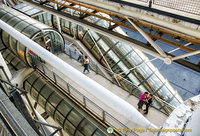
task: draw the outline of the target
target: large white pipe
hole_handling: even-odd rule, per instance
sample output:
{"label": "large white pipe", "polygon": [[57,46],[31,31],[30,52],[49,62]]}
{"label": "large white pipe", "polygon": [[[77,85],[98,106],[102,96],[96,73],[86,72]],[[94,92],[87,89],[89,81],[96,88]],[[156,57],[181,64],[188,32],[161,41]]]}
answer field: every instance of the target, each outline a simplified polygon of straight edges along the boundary
{"label": "large white pipe", "polygon": [[64,75],[66,76],[78,84],[91,94],[97,98],[109,107],[119,113],[125,118],[135,123],[145,127],[157,128],[156,126],[149,121],[131,105],[127,102],[121,98],[111,92],[99,84],[83,74],[62,60],[45,49],[38,44],[33,41],[1,20],[0,21],[0,28],[7,32],[17,40],[21,42],[24,45],[35,53],[48,63],[54,67]]}
{"label": "large white pipe", "polygon": [[[3,73],[2,69],[1,71],[0,69],[0,74],[3,78],[5,80],[10,80],[12,77],[12,75],[3,57],[1,53],[0,54],[0,66],[2,66],[6,73]],[[7,74],[7,76],[9,79],[6,78],[5,74]]]}

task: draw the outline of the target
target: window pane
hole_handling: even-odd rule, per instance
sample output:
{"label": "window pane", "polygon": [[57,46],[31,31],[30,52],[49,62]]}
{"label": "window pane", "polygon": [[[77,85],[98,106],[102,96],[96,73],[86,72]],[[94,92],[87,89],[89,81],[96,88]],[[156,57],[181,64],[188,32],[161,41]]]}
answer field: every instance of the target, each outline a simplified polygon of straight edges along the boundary
{"label": "window pane", "polygon": [[74,109],[74,110],[71,111],[67,119],[75,126],[79,126],[78,125],[83,118],[83,116]]}

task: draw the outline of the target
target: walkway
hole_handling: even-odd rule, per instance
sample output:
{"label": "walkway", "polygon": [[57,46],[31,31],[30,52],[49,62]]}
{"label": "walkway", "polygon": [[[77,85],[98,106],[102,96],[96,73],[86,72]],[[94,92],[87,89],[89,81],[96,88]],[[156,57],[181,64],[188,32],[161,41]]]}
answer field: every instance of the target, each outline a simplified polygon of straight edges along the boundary
{"label": "walkway", "polygon": [[[93,96],[87,92],[82,88],[71,80],[70,78],[65,76],[58,71],[54,68],[47,64],[45,64],[46,67],[52,71],[57,75],[74,87],[76,89],[86,96],[87,98],[109,113],[112,113],[112,116],[119,120],[119,121],[125,125],[129,128],[133,130],[135,128],[142,129],[142,127],[135,124],[131,122],[127,119],[125,118],[121,118],[121,115],[117,113],[108,107],[100,101]],[[86,74],[86,75],[100,84],[106,88],[111,91],[115,94],[119,96],[126,101],[132,105],[136,108],[137,108],[137,104],[138,100],[139,99],[132,95],[131,95],[127,92],[121,88],[114,84],[113,84],[109,81],[108,80],[92,71],[90,73]],[[164,123],[167,117],[166,115],[153,108],[150,108],[149,110],[149,114],[145,116],[149,121],[153,123],[159,127],[160,126]],[[70,57],[63,53],[61,54],[60,54],[57,56],[78,70],[82,72],[83,70],[83,68],[81,64],[75,60],[70,58]],[[87,106],[91,108],[98,114],[100,112],[101,112],[97,107],[93,107],[87,103]],[[151,134],[144,132],[145,133],[141,133],[141,135],[146,135],[150,136],[154,134]],[[116,124],[113,124],[117,129],[119,127],[114,125]],[[79,96],[80,95],[74,94],[75,96]],[[76,98],[80,100],[82,98]],[[72,94],[76,92],[71,92]]]}

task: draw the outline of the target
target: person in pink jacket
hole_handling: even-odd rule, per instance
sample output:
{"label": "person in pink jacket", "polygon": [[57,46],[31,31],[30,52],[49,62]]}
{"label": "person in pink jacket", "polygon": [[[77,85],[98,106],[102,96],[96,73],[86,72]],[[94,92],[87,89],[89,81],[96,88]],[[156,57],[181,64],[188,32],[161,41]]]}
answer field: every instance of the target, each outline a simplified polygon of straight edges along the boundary
{"label": "person in pink jacket", "polygon": [[143,93],[140,97],[140,99],[137,105],[138,105],[138,110],[142,110],[142,107],[147,98],[148,94],[148,92]]}

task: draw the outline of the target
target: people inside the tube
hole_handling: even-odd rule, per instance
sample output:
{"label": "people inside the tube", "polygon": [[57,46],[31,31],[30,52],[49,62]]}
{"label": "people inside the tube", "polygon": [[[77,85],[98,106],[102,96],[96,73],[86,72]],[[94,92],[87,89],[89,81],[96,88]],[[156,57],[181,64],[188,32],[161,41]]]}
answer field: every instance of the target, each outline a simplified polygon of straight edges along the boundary
{"label": "people inside the tube", "polygon": [[89,74],[89,60],[88,56],[85,56],[85,59],[83,64],[84,68],[83,73],[85,73],[86,69]]}
{"label": "people inside the tube", "polygon": [[144,92],[140,97],[140,99],[137,105],[138,105],[138,109],[139,111],[143,109],[142,108],[143,104],[147,101],[148,92]]}
{"label": "people inside the tube", "polygon": [[153,94],[149,94],[145,102],[146,108],[144,111],[146,112],[143,114],[148,114],[148,109],[152,102]]}

